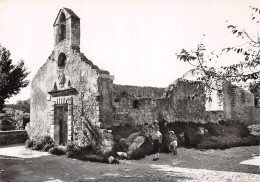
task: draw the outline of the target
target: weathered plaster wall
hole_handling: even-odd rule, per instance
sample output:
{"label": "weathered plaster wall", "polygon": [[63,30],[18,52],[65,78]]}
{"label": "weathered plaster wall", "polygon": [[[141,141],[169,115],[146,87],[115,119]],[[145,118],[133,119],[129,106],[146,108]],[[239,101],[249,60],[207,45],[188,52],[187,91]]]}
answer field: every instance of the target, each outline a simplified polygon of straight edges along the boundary
{"label": "weathered plaster wall", "polygon": [[[30,127],[27,128],[31,137],[35,135],[49,134],[55,138],[55,132],[59,131],[59,120],[56,122],[54,114],[56,105],[62,105],[66,108],[64,112],[68,115],[66,120],[68,132],[67,137],[69,142],[71,140],[80,145],[84,145],[95,144],[99,141],[104,147],[109,143],[109,132],[101,132],[100,127],[110,120],[112,109],[112,99],[113,77],[107,71],[101,70],[89,60],[80,51],[80,20],[74,12],[66,8],[62,8],[59,12],[54,24],[54,35],[55,39],[54,50],[44,65],[40,69],[35,76],[32,82],[31,109],[31,120]],[[68,90],[73,91],[68,94]],[[105,137],[101,138],[103,134]],[[60,116],[55,117],[59,118]]]}
{"label": "weathered plaster wall", "polygon": [[[36,120],[37,122],[38,128],[42,128],[43,133],[50,133],[50,125],[53,121],[53,110],[51,110],[53,102],[59,99],[63,99],[65,97],[57,98],[53,98],[49,101],[47,100],[48,92],[53,90],[54,84],[55,82],[57,86],[57,90],[63,90],[71,87],[77,89],[77,94],[72,96],[72,111],[71,115],[73,121],[72,126],[73,136],[73,140],[78,142],[81,146],[94,141],[92,136],[96,134],[96,130],[100,125],[102,120],[100,120],[100,103],[103,108],[111,108],[106,106],[112,100],[107,96],[111,95],[111,79],[99,79],[100,75],[107,73],[100,70],[81,53],[74,49],[71,49],[70,52],[65,52],[67,57],[65,67],[62,69],[58,68],[56,59],[48,59],[42,68],[38,72],[32,82],[31,113],[31,125],[34,125]],[[65,79],[64,83],[60,84],[59,75],[64,75]],[[107,89],[101,89],[100,90],[98,80],[102,80],[102,87]],[[104,100],[99,102],[100,93],[104,95]],[[110,83],[110,89],[108,83]],[[109,90],[109,92],[105,91]]]}
{"label": "weathered plaster wall", "polygon": [[48,108],[50,108],[52,103],[51,102],[47,102],[47,97],[48,93],[47,92],[52,90],[54,82],[52,81],[55,79],[56,73],[55,71],[57,66],[54,61],[53,58],[53,53],[52,53],[45,63],[39,70],[36,75],[33,79],[31,83],[31,89],[30,110],[30,125],[37,133],[44,134],[49,132],[51,121],[51,114]]}

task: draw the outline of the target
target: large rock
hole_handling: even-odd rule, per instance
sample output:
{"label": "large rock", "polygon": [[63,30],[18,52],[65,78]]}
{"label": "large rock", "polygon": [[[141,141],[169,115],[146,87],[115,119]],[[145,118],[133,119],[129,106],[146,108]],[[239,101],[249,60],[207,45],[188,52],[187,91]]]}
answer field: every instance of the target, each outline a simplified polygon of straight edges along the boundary
{"label": "large rock", "polygon": [[135,150],[139,148],[140,148],[140,147],[145,141],[145,137],[143,136],[140,136],[136,137],[134,141],[132,143],[128,148],[127,154],[129,155]]}

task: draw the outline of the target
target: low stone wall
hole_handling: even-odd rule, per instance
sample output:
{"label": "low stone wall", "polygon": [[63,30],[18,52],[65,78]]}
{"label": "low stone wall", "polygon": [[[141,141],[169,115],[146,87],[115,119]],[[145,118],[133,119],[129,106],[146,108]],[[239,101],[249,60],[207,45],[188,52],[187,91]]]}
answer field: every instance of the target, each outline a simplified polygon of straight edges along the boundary
{"label": "low stone wall", "polygon": [[12,131],[0,131],[0,146],[14,144],[23,143],[27,140],[28,136],[27,132],[24,130],[14,130]]}

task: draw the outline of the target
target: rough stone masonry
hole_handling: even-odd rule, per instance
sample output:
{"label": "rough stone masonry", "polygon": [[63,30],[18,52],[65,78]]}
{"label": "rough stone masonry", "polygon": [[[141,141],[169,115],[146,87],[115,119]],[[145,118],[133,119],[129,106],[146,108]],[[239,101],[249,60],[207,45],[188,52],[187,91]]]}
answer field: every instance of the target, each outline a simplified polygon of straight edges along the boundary
{"label": "rough stone masonry", "polygon": [[113,78],[108,71],[101,70],[89,60],[80,51],[80,19],[71,9],[63,8],[59,12],[53,25],[54,29],[54,38],[55,40],[54,49],[43,66],[38,71],[31,83],[31,121],[30,125],[27,129],[30,136],[35,137],[39,135],[50,134],[56,143],[63,144],[72,141],[80,145],[99,144],[111,146],[111,133],[105,129],[101,129],[103,124],[110,120],[111,115],[107,114],[112,112],[111,92],[113,84]]}
{"label": "rough stone masonry", "polygon": [[[165,119],[171,122],[179,121],[186,122],[197,122],[201,123],[212,122],[217,122],[221,120],[243,117],[247,122],[259,122],[256,117],[249,117],[250,114],[260,112],[254,106],[254,96],[248,93],[247,95],[239,91],[240,95],[247,98],[238,104],[235,104],[237,95],[233,94],[239,90],[227,84],[223,86],[223,90],[216,92],[216,100],[217,106],[207,103],[205,93],[204,86],[199,82],[186,79],[178,79],[174,84],[170,84],[168,88],[126,86],[113,84],[114,77],[107,71],[100,69],[89,60],[80,51],[80,19],[71,9],[63,8],[59,12],[53,25],[54,29],[54,49],[44,64],[38,71],[31,83],[31,107],[30,124],[27,128],[28,133],[31,138],[46,134],[50,135],[57,144],[65,144],[72,141],[79,145],[83,146],[91,144],[100,146],[103,152],[111,150],[113,143],[113,137],[110,129],[116,126],[121,126],[127,123],[131,125],[141,125],[146,122],[151,123],[156,119],[161,120]],[[209,105],[211,109],[207,109]]]}

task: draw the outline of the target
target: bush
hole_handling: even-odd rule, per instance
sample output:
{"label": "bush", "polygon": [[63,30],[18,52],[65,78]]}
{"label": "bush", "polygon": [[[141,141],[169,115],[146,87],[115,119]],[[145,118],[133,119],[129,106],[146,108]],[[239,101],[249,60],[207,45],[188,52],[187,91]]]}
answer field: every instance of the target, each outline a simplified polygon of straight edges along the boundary
{"label": "bush", "polygon": [[55,144],[52,138],[48,135],[43,135],[45,136],[41,136],[36,139],[30,139],[25,142],[25,146],[28,148],[32,148],[34,150],[40,150],[47,151],[51,148],[55,146]]}
{"label": "bush", "polygon": [[225,149],[233,147],[246,146],[258,145],[258,139],[255,137],[251,136],[243,138],[233,135],[229,135],[231,136],[213,136],[206,138],[199,143],[198,142],[197,148],[200,149]]}
{"label": "bush", "polygon": [[192,147],[196,147],[197,143],[199,140],[197,135],[196,134],[196,130],[192,128],[188,127],[185,129],[184,136],[184,140],[185,146]]}
{"label": "bush", "polygon": [[0,126],[1,126],[0,130],[3,131],[15,130],[16,128],[16,121],[9,117],[3,116],[0,121]]}
{"label": "bush", "polygon": [[78,155],[81,155],[83,152],[81,148],[75,144],[73,143],[67,143],[66,148],[67,148],[68,156],[70,157]]}
{"label": "bush", "polygon": [[137,160],[145,157],[145,151],[141,148],[139,148],[135,150],[130,154],[129,159],[132,159]]}
{"label": "bush", "polygon": [[45,145],[49,144],[47,145],[54,145],[54,142],[52,138],[48,135],[46,135],[38,137],[34,143],[34,145],[33,149],[36,150],[43,150],[45,146]]}
{"label": "bush", "polygon": [[222,132],[222,130],[220,126],[221,125],[210,123],[209,123],[205,125],[205,127],[208,131],[210,135],[215,136],[220,136]]}
{"label": "bush", "polygon": [[52,144],[46,144],[43,149],[43,151],[47,152],[48,151],[52,148],[56,146],[55,145],[54,143]]}
{"label": "bush", "polygon": [[33,148],[34,144],[33,140],[27,139],[29,140],[26,140],[25,144],[26,148]]}
{"label": "bush", "polygon": [[55,155],[62,155],[66,154],[66,150],[65,147],[57,146],[52,148],[48,151],[52,154]]}

